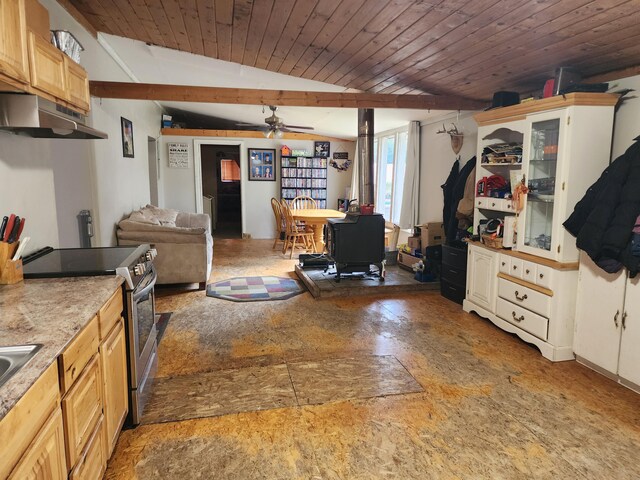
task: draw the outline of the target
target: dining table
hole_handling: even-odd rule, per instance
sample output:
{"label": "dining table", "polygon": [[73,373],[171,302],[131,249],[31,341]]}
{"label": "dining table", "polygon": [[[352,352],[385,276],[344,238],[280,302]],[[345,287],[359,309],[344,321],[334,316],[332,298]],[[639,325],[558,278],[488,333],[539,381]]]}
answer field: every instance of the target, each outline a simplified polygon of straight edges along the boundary
{"label": "dining table", "polygon": [[323,228],[329,218],[344,218],[346,213],[331,209],[293,209],[292,214],[295,221],[302,221],[311,228],[314,234],[314,242],[319,253],[324,252],[325,245]]}

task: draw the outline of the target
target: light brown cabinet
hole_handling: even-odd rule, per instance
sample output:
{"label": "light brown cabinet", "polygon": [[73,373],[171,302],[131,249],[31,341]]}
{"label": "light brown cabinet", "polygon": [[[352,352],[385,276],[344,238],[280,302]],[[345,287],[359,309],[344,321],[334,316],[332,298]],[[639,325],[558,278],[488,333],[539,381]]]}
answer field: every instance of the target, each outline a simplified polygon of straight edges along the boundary
{"label": "light brown cabinet", "polygon": [[67,85],[67,77],[65,63],[65,57],[63,53],[49,42],[30,31],[28,34],[29,56],[29,61],[31,77],[31,86],[35,89],[63,100],[68,100]]}
{"label": "light brown cabinet", "polygon": [[102,366],[104,387],[104,406],[105,426],[107,442],[107,457],[111,456],[128,411],[128,392],[125,331],[124,326],[124,319],[121,318],[114,328],[109,336],[100,347],[100,354]]}
{"label": "light brown cabinet", "polygon": [[65,55],[64,59],[67,78],[67,83],[68,101],[73,105],[78,107],[83,111],[89,111],[90,107],[89,80],[88,82],[87,72],[79,65]]}
{"label": "light brown cabinet", "polygon": [[104,420],[102,417],[93,432],[76,466],[69,476],[69,480],[98,480],[102,479],[106,469],[107,458],[105,441],[104,424]]}
{"label": "light brown cabinet", "polygon": [[59,407],[53,412],[32,443],[30,447],[14,470],[9,478],[13,480],[62,480],[67,478],[67,468],[65,456],[63,424],[61,411]]}
{"label": "light brown cabinet", "polygon": [[27,49],[27,35],[25,5],[25,0],[0,0],[0,83],[12,89],[29,83],[29,67]]}

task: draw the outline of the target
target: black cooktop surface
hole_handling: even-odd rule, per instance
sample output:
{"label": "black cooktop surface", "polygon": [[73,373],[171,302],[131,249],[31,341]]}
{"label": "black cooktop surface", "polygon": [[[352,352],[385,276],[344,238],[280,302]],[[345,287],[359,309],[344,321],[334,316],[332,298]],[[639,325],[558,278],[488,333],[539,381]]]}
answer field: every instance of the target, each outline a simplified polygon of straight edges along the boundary
{"label": "black cooktop surface", "polygon": [[134,265],[141,254],[136,252],[140,247],[132,246],[127,247],[82,248],[64,249],[54,249],[40,257],[31,260],[27,259],[24,265],[24,278],[41,278],[81,276],[114,275],[117,267]]}

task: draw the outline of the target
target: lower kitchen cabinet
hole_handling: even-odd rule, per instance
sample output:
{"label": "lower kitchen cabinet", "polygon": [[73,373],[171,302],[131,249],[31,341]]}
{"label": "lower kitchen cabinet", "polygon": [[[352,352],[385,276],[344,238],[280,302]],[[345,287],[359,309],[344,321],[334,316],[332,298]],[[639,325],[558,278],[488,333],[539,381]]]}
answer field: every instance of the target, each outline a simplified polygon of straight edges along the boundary
{"label": "lower kitchen cabinet", "polygon": [[107,450],[104,427],[104,419],[101,418],[93,432],[75,467],[69,476],[69,480],[101,480],[106,470],[107,458]]}
{"label": "lower kitchen cabinet", "polygon": [[586,254],[581,254],[577,299],[575,350],[578,361],[640,392],[640,312],[640,277],[628,278],[626,270],[613,274],[608,274],[595,265]]}
{"label": "lower kitchen cabinet", "polygon": [[126,352],[126,343],[124,323],[122,317],[100,347],[100,355],[103,373],[104,393],[104,412],[107,443],[107,458],[111,456],[128,411],[128,386]]}
{"label": "lower kitchen cabinet", "polygon": [[67,466],[65,456],[65,447],[63,426],[61,410],[57,407],[47,421],[33,441],[31,445],[14,470],[9,478],[13,480],[62,480],[67,478]]}
{"label": "lower kitchen cabinet", "polygon": [[467,274],[467,297],[477,305],[491,311],[495,311],[496,302],[497,270],[497,252],[481,247],[470,245],[468,251]]}

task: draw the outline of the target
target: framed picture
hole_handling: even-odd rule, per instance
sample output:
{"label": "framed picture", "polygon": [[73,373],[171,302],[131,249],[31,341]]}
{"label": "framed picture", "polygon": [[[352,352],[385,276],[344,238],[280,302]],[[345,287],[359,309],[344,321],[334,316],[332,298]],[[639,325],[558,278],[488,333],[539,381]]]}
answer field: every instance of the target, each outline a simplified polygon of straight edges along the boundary
{"label": "framed picture", "polygon": [[328,141],[315,141],[314,144],[314,156],[317,157],[321,157],[328,158],[330,153],[330,142]]}
{"label": "framed picture", "polygon": [[121,116],[121,130],[122,136],[123,156],[129,158],[134,158],[133,128],[131,121]]}
{"label": "framed picture", "polygon": [[260,149],[248,148],[249,166],[249,180],[254,181],[275,181],[276,177],[275,170],[275,163],[276,153],[275,149]]}

